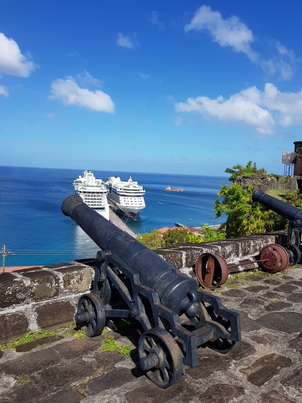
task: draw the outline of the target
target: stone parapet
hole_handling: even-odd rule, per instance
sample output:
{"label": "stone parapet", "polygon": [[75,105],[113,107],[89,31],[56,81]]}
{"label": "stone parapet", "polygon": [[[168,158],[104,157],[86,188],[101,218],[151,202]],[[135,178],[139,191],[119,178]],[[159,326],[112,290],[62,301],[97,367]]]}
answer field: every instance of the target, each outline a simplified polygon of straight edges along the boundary
{"label": "stone parapet", "polygon": [[88,260],[40,267],[35,267],[10,273],[1,273],[0,278],[0,320],[1,324],[0,343],[5,342],[13,337],[26,333],[28,331],[49,327],[72,321],[75,313],[77,301],[80,295],[91,289],[94,272],[91,266],[94,260]]}
{"label": "stone parapet", "polygon": [[[0,273],[0,321],[1,325],[0,339],[1,343],[32,330],[54,326],[73,321],[77,303],[80,296],[91,289],[94,273],[93,266],[96,262],[91,259],[40,267],[34,267],[9,273]],[[230,273],[249,270],[258,266],[256,260],[257,256],[262,248],[268,244],[276,242],[277,234],[272,234],[195,244],[186,244],[176,247],[158,250],[155,252],[185,274],[192,275],[195,262],[199,255],[203,253],[219,254],[226,260]]]}
{"label": "stone parapet", "polygon": [[186,244],[175,247],[159,249],[156,252],[167,261],[186,274],[191,275],[194,268],[196,260],[201,254],[206,253],[217,254],[223,257],[226,261],[230,273],[236,273],[258,267],[257,258],[262,248],[267,245],[272,243],[276,243],[280,235],[281,234],[267,234],[263,235],[256,235],[245,237],[193,244]]}

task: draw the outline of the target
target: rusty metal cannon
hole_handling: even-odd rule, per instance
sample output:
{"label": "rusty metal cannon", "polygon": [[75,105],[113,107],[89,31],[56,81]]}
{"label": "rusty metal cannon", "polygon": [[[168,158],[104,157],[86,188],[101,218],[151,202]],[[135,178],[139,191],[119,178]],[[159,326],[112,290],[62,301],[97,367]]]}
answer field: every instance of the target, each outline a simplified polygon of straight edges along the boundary
{"label": "rusty metal cannon", "polygon": [[290,264],[300,263],[302,255],[301,239],[302,223],[302,210],[299,209],[285,202],[266,194],[260,190],[253,191],[252,199],[260,203],[290,221],[289,222],[286,238],[281,244],[272,244],[268,245],[261,250],[259,259],[265,269],[272,271],[277,271],[285,269]]}
{"label": "rusty metal cannon", "polygon": [[193,367],[198,365],[197,347],[206,345],[221,352],[226,353],[236,345],[240,338],[239,314],[224,307],[217,297],[199,290],[197,282],[192,278],[186,276],[151,250],[115,226],[85,204],[79,196],[74,195],[65,199],[62,205],[62,212],[73,219],[101,249],[97,254],[96,264],[94,268],[95,274],[91,292],[80,297],[75,318],[78,328],[85,328],[89,337],[101,334],[107,320],[117,318],[131,318],[138,321],[143,330],[138,341],[138,369],[161,388],[166,388],[175,383],[182,373],[184,364]]}

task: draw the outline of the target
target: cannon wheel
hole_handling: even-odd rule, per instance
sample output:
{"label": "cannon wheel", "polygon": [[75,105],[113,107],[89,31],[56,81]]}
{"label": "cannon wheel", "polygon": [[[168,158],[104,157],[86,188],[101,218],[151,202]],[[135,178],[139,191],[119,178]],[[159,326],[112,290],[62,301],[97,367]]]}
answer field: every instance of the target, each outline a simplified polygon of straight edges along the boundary
{"label": "cannon wheel", "polygon": [[167,331],[160,328],[154,328],[143,333],[140,338],[138,344],[138,352],[140,360],[139,363],[140,368],[153,383],[162,388],[166,388],[175,383],[182,374],[183,368],[183,355],[178,345],[172,336]]}
{"label": "cannon wheel", "polygon": [[265,270],[272,272],[276,272],[281,271],[287,268],[289,264],[289,257],[288,253],[285,248],[278,244],[269,244],[261,249],[259,263],[261,267]]}
{"label": "cannon wheel", "polygon": [[227,264],[224,258],[217,254],[205,253],[199,256],[196,262],[195,266],[195,270],[196,276],[198,281],[203,287],[212,289],[218,287],[224,283],[228,278],[228,269]]}
{"label": "cannon wheel", "polygon": [[301,260],[302,255],[300,250],[299,247],[294,244],[285,244],[284,247],[288,253],[289,257],[289,260],[292,265],[294,265],[300,262]]}
{"label": "cannon wheel", "polygon": [[106,320],[106,316],[104,307],[103,303],[99,297],[96,294],[91,293],[81,296],[78,303],[77,312],[75,316],[76,324],[78,328],[86,327],[86,332],[89,337],[97,336],[101,334],[105,326]]}

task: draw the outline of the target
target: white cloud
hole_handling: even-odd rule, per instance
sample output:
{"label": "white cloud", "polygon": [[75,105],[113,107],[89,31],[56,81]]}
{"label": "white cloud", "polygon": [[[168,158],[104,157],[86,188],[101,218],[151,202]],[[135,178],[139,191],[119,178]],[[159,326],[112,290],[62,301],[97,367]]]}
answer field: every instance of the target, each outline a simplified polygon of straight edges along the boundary
{"label": "white cloud", "polygon": [[9,92],[8,91],[5,87],[0,85],[0,96],[8,97],[9,96]]}
{"label": "white cloud", "polygon": [[118,46],[131,49],[132,48],[134,48],[134,44],[132,40],[131,40],[129,36],[127,36],[122,33],[118,33],[117,38],[117,44]]}
{"label": "white cloud", "polygon": [[0,73],[3,73],[9,75],[24,77],[28,77],[32,71],[34,71],[38,66],[31,61],[28,56],[24,56],[21,52],[17,43],[12,39],[7,38],[3,33],[0,33]]}
{"label": "white cloud", "polygon": [[243,23],[242,23],[238,17],[234,16],[224,19],[218,11],[212,11],[210,7],[204,5],[197,10],[190,23],[185,26],[185,32],[192,30],[199,31],[203,30],[208,32],[212,38],[212,40],[222,46],[227,46],[232,47],[235,51],[244,53],[253,61],[257,61],[257,54],[252,50],[250,45],[254,40],[252,31]]}
{"label": "white cloud", "polygon": [[227,100],[221,96],[214,99],[204,96],[199,96],[195,98],[188,98],[185,102],[175,103],[175,110],[178,112],[195,112],[205,116],[211,116],[226,124],[233,125],[240,125],[253,126],[259,133],[268,134],[272,133],[276,125],[287,126],[302,125],[302,90],[296,93],[290,93],[280,92],[273,84],[267,83],[263,91],[258,90],[256,87],[251,87],[238,93],[231,95]]}
{"label": "white cloud", "polygon": [[82,73],[76,75],[77,82],[81,85],[84,86],[97,88],[102,87],[103,83],[102,80],[95,78],[88,72],[87,71],[83,71]]}
{"label": "white cloud", "polygon": [[150,16],[149,21],[152,24],[157,26],[162,29],[165,27],[164,23],[161,21],[159,16],[158,12],[154,11],[153,10]]}
{"label": "white cloud", "polygon": [[143,79],[144,80],[146,80],[150,78],[150,75],[145,73],[139,73],[139,77]]}
{"label": "white cloud", "polygon": [[65,105],[75,105],[80,106],[97,112],[101,112],[114,113],[114,104],[110,96],[102,91],[98,90],[94,91],[91,91],[85,88],[81,88],[77,83],[72,77],[67,77],[65,80],[61,79],[54,80],[51,85],[51,93],[50,98],[55,99],[61,101]]}

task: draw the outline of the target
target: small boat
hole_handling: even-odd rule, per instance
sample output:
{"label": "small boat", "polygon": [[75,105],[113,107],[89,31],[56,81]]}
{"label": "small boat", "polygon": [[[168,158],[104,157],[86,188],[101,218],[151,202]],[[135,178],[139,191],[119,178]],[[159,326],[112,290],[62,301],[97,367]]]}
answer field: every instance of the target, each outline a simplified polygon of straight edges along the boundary
{"label": "small boat", "polygon": [[165,191],[174,192],[184,192],[184,189],[182,188],[171,188],[169,185],[165,190]]}

